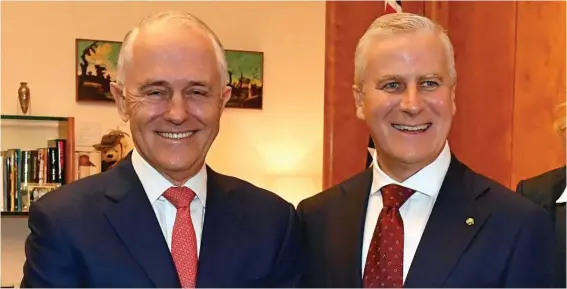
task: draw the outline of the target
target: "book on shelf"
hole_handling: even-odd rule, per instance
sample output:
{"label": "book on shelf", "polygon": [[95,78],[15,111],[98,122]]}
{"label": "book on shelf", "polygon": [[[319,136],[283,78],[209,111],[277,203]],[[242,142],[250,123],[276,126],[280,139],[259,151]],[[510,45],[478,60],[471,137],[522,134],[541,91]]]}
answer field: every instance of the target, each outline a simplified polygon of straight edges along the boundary
{"label": "book on shelf", "polygon": [[11,148],[1,152],[2,168],[2,190],[3,194],[2,203],[2,211],[9,212],[21,212],[28,211],[31,203],[50,191],[59,187],[67,183],[65,176],[66,170],[65,139],[48,140],[45,147],[34,149]]}

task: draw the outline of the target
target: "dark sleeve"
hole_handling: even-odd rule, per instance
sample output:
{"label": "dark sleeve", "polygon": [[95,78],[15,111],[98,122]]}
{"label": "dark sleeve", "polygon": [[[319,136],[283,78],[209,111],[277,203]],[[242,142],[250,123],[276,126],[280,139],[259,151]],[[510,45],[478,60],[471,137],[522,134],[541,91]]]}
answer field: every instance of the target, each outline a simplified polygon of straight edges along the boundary
{"label": "dark sleeve", "polygon": [[285,237],[277,258],[271,280],[271,287],[284,287],[291,288],[298,287],[300,277],[302,270],[302,254],[300,244],[300,234],[297,214],[293,206],[290,203],[289,208],[288,220]]}
{"label": "dark sleeve", "polygon": [[554,226],[549,214],[542,209],[538,208],[524,218],[524,226],[519,233],[511,256],[509,260],[505,282],[505,287],[520,288],[530,287],[533,288],[547,288],[552,287],[553,277],[553,268],[555,252]]}
{"label": "dark sleeve", "polygon": [[78,269],[73,256],[69,245],[63,234],[61,227],[43,208],[41,202],[30,205],[28,224],[30,233],[25,242],[25,254],[26,260],[23,267],[23,278],[21,284],[21,288],[80,287],[78,280]]}

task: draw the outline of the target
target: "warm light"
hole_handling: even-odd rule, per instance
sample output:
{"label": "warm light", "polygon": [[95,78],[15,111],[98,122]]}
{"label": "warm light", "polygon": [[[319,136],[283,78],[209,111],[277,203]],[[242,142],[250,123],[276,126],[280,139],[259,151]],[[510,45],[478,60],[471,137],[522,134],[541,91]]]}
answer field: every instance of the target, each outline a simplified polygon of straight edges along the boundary
{"label": "warm light", "polygon": [[308,197],[312,196],[320,191],[320,185],[317,181],[317,177],[294,175],[272,175],[268,177],[267,188],[277,194],[291,203],[295,206],[297,206],[299,202]]}

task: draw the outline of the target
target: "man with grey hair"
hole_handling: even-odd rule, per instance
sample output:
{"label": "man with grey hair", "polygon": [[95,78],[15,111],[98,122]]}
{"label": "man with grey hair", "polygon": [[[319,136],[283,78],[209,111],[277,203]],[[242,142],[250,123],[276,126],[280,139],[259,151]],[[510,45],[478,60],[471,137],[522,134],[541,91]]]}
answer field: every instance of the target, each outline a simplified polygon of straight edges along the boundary
{"label": "man with grey hair", "polygon": [[[556,243],[557,253],[553,264],[554,268],[554,282],[553,287],[558,288],[566,288],[567,284],[566,237],[566,230],[567,216],[566,212],[567,202],[567,191],[566,189],[567,169],[564,164],[563,166],[547,171],[523,180],[519,181],[516,188],[517,193],[519,193],[545,209],[550,215],[555,223]],[[553,125],[557,133],[560,137],[564,148],[566,144],[566,116],[565,118],[566,103],[564,102],[557,107],[557,116]]]}
{"label": "man with grey hair", "polygon": [[124,160],[107,172],[79,180],[50,193],[31,205],[29,216],[30,233],[25,246],[26,259],[21,287],[156,287],[160,288],[229,287],[293,287],[297,284],[301,270],[300,238],[296,213],[293,206],[276,195],[242,180],[215,172],[205,162],[209,148],[218,134],[220,117],[232,91],[227,85],[227,67],[223,48],[214,33],[202,22],[188,13],[166,12],[151,16],[127,34],[119,57],[118,78],[111,88],[121,117],[125,122],[129,122],[135,148]]}
{"label": "man with grey hair", "polygon": [[451,153],[447,139],[453,116],[456,112],[455,95],[457,78],[451,42],[441,27],[425,17],[407,13],[386,14],[376,19],[360,40],[355,52],[355,82],[353,90],[357,116],[366,123],[376,147],[372,167],[340,184],[301,202],[298,207],[306,257],[301,286],[306,287],[375,287],[388,288],[411,287],[550,287],[553,229],[551,220],[544,210],[493,181],[471,170]]}

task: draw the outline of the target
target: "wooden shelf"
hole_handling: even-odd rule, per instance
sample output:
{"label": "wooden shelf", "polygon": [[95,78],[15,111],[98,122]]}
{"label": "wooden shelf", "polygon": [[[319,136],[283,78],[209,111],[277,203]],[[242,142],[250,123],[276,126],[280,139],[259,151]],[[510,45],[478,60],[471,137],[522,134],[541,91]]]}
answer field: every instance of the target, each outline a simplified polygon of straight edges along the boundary
{"label": "wooden shelf", "polygon": [[66,146],[65,151],[66,157],[66,162],[65,166],[66,170],[66,177],[67,183],[71,183],[74,179],[75,174],[74,172],[76,168],[74,167],[75,159],[74,161],[75,143],[75,126],[74,117],[43,116],[31,115],[19,115],[1,114],[0,119],[5,120],[9,120],[36,121],[45,121],[60,122],[64,123],[64,127],[66,136]]}
{"label": "wooden shelf", "polygon": [[0,116],[0,119],[22,120],[45,121],[67,121],[70,119],[66,117],[45,116],[40,116],[20,115],[6,115],[4,114]]}
{"label": "wooden shelf", "polygon": [[13,217],[26,217],[28,216],[28,212],[26,211],[2,211],[1,214],[2,217],[6,216]]}

